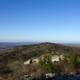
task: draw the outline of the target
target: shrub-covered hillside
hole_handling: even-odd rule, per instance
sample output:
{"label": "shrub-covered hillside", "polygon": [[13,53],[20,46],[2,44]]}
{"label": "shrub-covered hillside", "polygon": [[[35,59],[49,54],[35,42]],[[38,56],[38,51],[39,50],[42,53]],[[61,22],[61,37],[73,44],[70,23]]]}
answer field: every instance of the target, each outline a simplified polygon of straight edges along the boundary
{"label": "shrub-covered hillside", "polygon": [[70,52],[72,50],[76,52],[77,53],[79,53],[80,49],[76,48],[69,47],[58,44],[50,43],[43,43],[39,44],[31,45],[20,46],[13,48],[4,49],[1,51],[0,52],[0,60],[1,60],[6,63],[9,62],[7,63],[12,62],[18,60],[24,61],[32,57],[34,57],[39,56],[43,54],[49,53],[52,54],[50,53],[57,54],[62,54]]}
{"label": "shrub-covered hillside", "polygon": [[58,55],[61,54],[66,54],[66,55],[72,52],[77,54],[78,55],[80,55],[79,53],[80,51],[80,49],[78,48],[66,46],[60,44],[50,43],[38,43],[40,44],[28,45],[18,46],[14,48],[8,48],[0,49],[0,75],[3,76],[5,75],[6,76],[9,74],[18,74],[16,73],[18,69],[19,71],[19,73],[25,73],[22,71],[21,70],[23,66],[23,62],[29,59],[34,57],[38,57],[42,55],[44,55],[48,53],[49,54],[54,54],[52,55],[56,54]]}

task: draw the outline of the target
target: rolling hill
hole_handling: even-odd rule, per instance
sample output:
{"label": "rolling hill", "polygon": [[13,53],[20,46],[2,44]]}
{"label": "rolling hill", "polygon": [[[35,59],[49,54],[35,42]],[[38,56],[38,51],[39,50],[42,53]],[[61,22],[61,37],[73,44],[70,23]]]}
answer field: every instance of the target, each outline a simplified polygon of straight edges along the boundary
{"label": "rolling hill", "polygon": [[57,54],[61,54],[68,53],[72,50],[76,52],[77,53],[79,53],[80,52],[80,48],[73,47],[65,46],[61,44],[51,43],[46,42],[46,43],[33,44],[29,45],[23,45],[12,48],[8,48],[0,49],[0,59],[4,59],[2,61],[4,60],[4,62],[10,62],[18,60],[20,60],[24,61],[32,57],[35,57],[48,53],[52,54],[50,53]]}
{"label": "rolling hill", "polygon": [[17,70],[19,70],[19,72],[20,74],[20,70],[23,69],[20,67],[23,67],[24,60],[25,61],[29,59],[34,57],[38,57],[42,55],[44,55],[48,53],[49,54],[53,54],[53,55],[57,54],[58,55],[63,54],[67,54],[71,52],[71,51],[77,53],[75,54],[79,54],[80,56],[80,48],[67,46],[61,44],[51,43],[46,42],[44,43],[35,44],[27,45],[20,45],[15,47],[9,48],[1,48],[0,51],[0,76],[6,75],[5,76],[8,74],[14,73],[16,75]]}

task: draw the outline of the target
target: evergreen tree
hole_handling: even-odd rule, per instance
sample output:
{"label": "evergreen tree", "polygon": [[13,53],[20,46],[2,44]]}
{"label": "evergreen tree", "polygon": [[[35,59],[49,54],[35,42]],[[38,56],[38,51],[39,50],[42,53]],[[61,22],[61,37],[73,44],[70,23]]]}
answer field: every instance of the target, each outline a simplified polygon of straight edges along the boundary
{"label": "evergreen tree", "polygon": [[51,73],[49,72],[53,72],[53,66],[52,59],[51,55],[46,55],[44,56],[39,59],[39,63],[42,67],[43,68],[48,72]]}

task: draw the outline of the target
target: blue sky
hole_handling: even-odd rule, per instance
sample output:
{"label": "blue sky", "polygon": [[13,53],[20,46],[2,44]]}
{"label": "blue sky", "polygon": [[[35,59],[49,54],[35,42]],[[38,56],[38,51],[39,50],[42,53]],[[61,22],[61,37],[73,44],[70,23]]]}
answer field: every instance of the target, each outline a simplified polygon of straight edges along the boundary
{"label": "blue sky", "polygon": [[0,0],[0,41],[32,41],[43,41],[60,42],[80,42],[80,0]]}

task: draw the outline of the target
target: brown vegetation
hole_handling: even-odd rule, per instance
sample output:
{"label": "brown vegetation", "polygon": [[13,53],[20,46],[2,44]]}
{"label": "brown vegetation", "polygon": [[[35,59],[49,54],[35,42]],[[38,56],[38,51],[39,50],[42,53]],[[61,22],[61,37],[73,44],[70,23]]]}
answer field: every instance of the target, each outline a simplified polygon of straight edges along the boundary
{"label": "brown vegetation", "polygon": [[[42,73],[40,74],[44,73],[44,69],[43,71],[42,69],[39,65],[35,64],[32,64],[25,66],[23,64],[24,61],[34,57],[38,57],[44,54],[44,55],[48,53],[49,54],[53,54],[53,55],[55,54],[60,55],[58,54],[63,54],[64,56],[64,53],[66,57],[67,55],[68,54],[72,51],[73,54],[74,52],[80,56],[79,51],[80,53],[80,49],[79,48],[64,46],[59,44],[47,43],[40,43],[42,44],[31,45],[19,46],[14,48],[4,49],[1,51],[0,52],[0,78],[3,76],[4,79],[2,80],[14,80],[18,77],[25,74],[29,74],[32,73],[32,75],[36,74],[40,75],[37,73]],[[67,61],[66,60],[60,63],[62,65],[56,65],[55,69],[56,68],[58,67],[62,69],[63,68],[64,70],[64,67],[67,73],[68,72],[69,72],[67,68],[68,68],[70,67],[65,68],[65,66]],[[80,67],[78,66],[76,66],[77,69],[75,70],[79,72]],[[72,61],[74,62],[73,58]]]}

